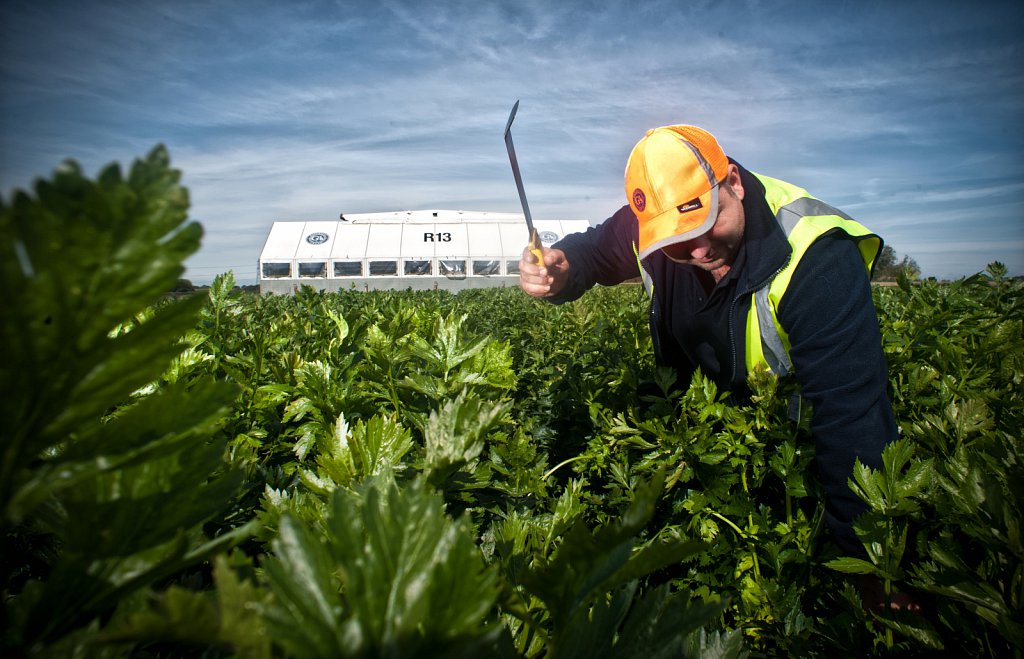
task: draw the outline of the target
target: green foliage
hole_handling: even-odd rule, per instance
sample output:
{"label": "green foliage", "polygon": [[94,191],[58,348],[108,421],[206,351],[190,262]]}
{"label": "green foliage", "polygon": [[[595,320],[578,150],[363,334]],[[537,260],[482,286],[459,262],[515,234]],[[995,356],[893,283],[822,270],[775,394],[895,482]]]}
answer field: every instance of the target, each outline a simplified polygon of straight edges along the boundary
{"label": "green foliage", "polygon": [[[886,465],[878,488],[861,488],[874,503],[860,526],[882,540],[865,545],[871,555],[886,558],[884,572],[907,587],[931,595],[932,614],[921,622],[890,615],[882,623],[927,647],[957,648],[961,654],[993,656],[1020,652],[1024,645],[1024,535],[1021,528],[1024,475],[1020,434],[1024,424],[1024,288],[1006,278],[1005,265],[993,263],[987,272],[946,285],[929,282],[876,292],[893,385],[894,403],[905,440]],[[878,533],[883,514],[888,535]],[[871,474],[869,479],[878,482],[879,474]]]}
{"label": "green foliage", "polygon": [[202,524],[222,514],[232,501],[242,475],[225,468],[222,442],[214,438],[236,391],[231,385],[208,378],[164,380],[163,373],[186,345],[181,339],[195,324],[203,301],[198,298],[163,304],[161,297],[182,274],[182,261],[198,247],[200,226],[185,223],[187,195],[163,148],[156,148],[124,177],[116,166],[107,167],[92,182],[70,161],[49,180],[37,182],[34,197],[21,191],[0,206],[0,264],[8,306],[0,322],[0,337],[9,350],[2,365],[4,431],[0,484],[0,528],[3,532],[5,625],[3,645],[8,652],[69,652],[89,639],[121,601],[149,584],[166,580],[244,538],[246,528],[225,528],[212,540],[203,533]]}
{"label": "green foliage", "polygon": [[[551,621],[549,657],[638,656],[654,647],[669,655],[680,652],[687,635],[712,621],[725,607],[718,604],[690,603],[689,597],[672,592],[665,586],[651,590],[641,599],[636,599],[638,580],[655,571],[691,558],[701,550],[701,543],[664,540],[635,549],[635,537],[649,522],[663,487],[663,474],[658,474],[652,483],[638,488],[636,498],[618,521],[591,533],[579,520],[570,528],[553,556],[527,570],[521,577],[522,590],[543,603],[543,611]],[[536,620],[526,616],[527,623],[536,628]]]}
{"label": "green foliage", "polygon": [[270,638],[259,611],[269,598],[268,594],[259,590],[250,579],[240,577],[239,570],[247,570],[248,564],[236,554],[235,566],[223,555],[215,557],[213,571],[215,590],[198,592],[174,585],[159,595],[149,594],[144,601],[126,600],[121,604],[124,614],[97,638],[104,644],[159,643],[166,647],[181,647],[185,653],[207,647],[253,659],[269,659],[272,655]]}
{"label": "green foliage", "polygon": [[445,515],[442,500],[418,479],[402,489],[386,476],[369,478],[356,492],[336,491],[326,521],[327,533],[322,535],[286,516],[282,521],[280,534],[271,545],[276,556],[264,563],[271,597],[261,613],[273,638],[292,657],[425,656],[481,656],[495,647],[504,630],[493,617],[498,592],[496,576],[476,548],[466,519],[454,522]]}
{"label": "green foliage", "polygon": [[[307,656],[690,657],[904,655],[1019,656],[1023,646],[1024,538],[1020,524],[1024,487],[1020,432],[1024,424],[1024,289],[1000,263],[957,283],[913,282],[907,272],[875,294],[901,438],[886,449],[879,471],[857,464],[849,485],[868,507],[854,525],[865,551],[845,557],[824,531],[823,492],[816,481],[808,409],[793,408],[792,387],[763,372],[751,374],[749,401],[739,404],[697,372],[689,383],[654,367],[642,287],[597,288],[577,302],[554,307],[512,289],[324,293],[305,286],[292,297],[240,295],[230,273],[216,278],[207,296],[163,301],[198,242],[199,227],[185,223],[186,196],[160,148],[122,177],[114,167],[88,182],[73,165],[2,207],[3,284],[15,296],[0,326],[12,353],[4,365],[3,499],[4,646],[7,653],[64,656]],[[910,593],[924,602],[923,613],[864,609],[855,583],[864,575],[878,578],[887,597]]]}

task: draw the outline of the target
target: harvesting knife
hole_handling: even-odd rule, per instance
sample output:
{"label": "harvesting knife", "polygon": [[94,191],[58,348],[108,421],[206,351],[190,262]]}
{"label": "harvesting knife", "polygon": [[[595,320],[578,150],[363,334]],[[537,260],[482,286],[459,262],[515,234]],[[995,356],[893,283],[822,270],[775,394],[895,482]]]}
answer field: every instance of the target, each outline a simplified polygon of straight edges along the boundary
{"label": "harvesting knife", "polygon": [[518,108],[519,100],[517,100],[512,108],[504,133],[504,138],[522,207],[529,232],[528,248],[536,258],[538,264],[543,265],[542,245],[538,233],[533,224],[521,176],[510,130]]}

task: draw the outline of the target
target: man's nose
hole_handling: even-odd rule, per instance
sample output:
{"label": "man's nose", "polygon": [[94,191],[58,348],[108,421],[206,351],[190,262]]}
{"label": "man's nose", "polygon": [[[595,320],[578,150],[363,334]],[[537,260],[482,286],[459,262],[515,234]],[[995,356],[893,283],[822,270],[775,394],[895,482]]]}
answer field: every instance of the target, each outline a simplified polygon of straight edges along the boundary
{"label": "man's nose", "polygon": [[707,254],[710,247],[710,242],[706,236],[701,236],[690,242],[689,249],[692,257],[696,259],[703,259]]}
{"label": "man's nose", "polygon": [[707,254],[710,247],[710,241],[706,235],[702,235],[678,245],[678,250],[686,254],[693,259],[703,259]]}
{"label": "man's nose", "polygon": [[677,260],[699,260],[705,258],[710,250],[711,242],[707,235],[702,235],[687,241],[673,244],[663,247],[663,251],[669,256]]}

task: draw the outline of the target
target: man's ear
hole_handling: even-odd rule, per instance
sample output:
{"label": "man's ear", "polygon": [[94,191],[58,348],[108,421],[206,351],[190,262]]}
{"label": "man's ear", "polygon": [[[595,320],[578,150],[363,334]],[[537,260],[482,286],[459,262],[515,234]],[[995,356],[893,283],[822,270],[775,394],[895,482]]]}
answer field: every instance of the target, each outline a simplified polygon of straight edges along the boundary
{"label": "man's ear", "polygon": [[737,198],[741,201],[744,197],[744,189],[737,164],[729,163],[726,178],[723,183],[729,187]]}

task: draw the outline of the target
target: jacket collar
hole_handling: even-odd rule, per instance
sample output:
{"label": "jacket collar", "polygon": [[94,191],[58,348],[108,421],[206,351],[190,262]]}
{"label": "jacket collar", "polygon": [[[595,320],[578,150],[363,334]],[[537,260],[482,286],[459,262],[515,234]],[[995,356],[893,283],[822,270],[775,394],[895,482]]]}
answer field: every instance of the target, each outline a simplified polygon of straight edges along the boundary
{"label": "jacket collar", "polygon": [[737,165],[745,192],[743,202],[745,221],[743,244],[744,258],[738,282],[738,288],[741,294],[756,290],[788,264],[792,251],[789,241],[766,201],[764,186],[755,176],[730,157],[730,163]]}

